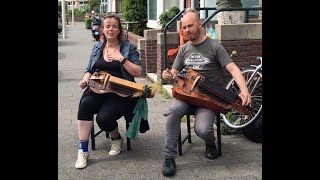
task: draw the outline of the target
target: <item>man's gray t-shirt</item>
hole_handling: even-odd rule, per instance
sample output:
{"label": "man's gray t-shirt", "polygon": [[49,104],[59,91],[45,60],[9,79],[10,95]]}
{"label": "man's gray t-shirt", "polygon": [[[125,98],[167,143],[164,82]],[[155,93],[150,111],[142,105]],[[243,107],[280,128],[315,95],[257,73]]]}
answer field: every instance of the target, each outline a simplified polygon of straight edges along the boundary
{"label": "man's gray t-shirt", "polygon": [[222,83],[222,68],[229,63],[233,61],[230,56],[221,44],[214,40],[210,38],[206,38],[206,40],[199,44],[193,45],[189,41],[181,47],[179,51],[172,67],[180,72],[184,68],[191,68],[202,74],[207,79],[205,80],[213,81],[217,83]]}

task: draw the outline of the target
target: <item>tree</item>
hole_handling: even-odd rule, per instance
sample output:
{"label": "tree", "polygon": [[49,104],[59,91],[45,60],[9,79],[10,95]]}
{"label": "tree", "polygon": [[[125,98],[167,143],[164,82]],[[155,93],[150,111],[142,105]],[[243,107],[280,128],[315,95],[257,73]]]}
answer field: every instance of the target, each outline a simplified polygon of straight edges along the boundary
{"label": "tree", "polygon": [[147,23],[147,0],[124,0],[123,3],[123,16],[126,21],[135,22],[137,23],[133,24],[130,24],[129,28],[129,32],[130,31],[141,36],[143,36],[143,31],[148,28],[147,27],[146,25]]}
{"label": "tree", "polygon": [[62,8],[61,1],[58,1],[58,12],[61,12]]}
{"label": "tree", "polygon": [[91,11],[99,12],[100,10],[100,5],[101,1],[99,0],[88,0],[88,3],[90,7]]}
{"label": "tree", "polygon": [[[58,1],[58,12],[62,13],[62,1]],[[67,3],[66,1],[65,3],[65,7],[64,5],[65,9],[65,12],[67,12],[67,6],[68,8]]]}

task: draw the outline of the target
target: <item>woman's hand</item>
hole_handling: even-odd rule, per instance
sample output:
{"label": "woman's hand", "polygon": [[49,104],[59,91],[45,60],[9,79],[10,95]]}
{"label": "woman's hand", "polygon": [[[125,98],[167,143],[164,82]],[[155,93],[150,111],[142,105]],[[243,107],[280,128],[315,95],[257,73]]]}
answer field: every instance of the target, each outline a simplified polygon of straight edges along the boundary
{"label": "woman's hand", "polygon": [[122,62],[120,61],[124,60],[124,58],[118,49],[117,49],[113,52],[107,52],[107,54],[108,60],[112,60]]}
{"label": "woman's hand", "polygon": [[79,83],[80,88],[82,89],[86,88],[88,84],[88,80],[81,80]]}
{"label": "woman's hand", "polygon": [[90,76],[91,78],[91,73],[90,72],[86,72],[82,78],[82,79],[79,83],[80,88],[83,89],[87,87]]}

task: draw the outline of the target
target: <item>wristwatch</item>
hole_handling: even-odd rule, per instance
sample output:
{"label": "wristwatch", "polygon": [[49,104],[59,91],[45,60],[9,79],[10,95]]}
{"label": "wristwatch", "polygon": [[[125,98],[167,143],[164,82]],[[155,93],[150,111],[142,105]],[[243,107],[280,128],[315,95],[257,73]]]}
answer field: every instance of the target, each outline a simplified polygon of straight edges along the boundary
{"label": "wristwatch", "polygon": [[124,58],[120,63],[123,65],[124,64],[129,60],[126,58]]}

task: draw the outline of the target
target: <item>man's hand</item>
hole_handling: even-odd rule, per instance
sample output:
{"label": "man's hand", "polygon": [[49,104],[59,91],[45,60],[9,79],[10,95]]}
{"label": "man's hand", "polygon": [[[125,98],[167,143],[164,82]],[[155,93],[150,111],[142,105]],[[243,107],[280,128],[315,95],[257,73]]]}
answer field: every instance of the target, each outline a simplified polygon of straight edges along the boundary
{"label": "man's hand", "polygon": [[171,82],[173,80],[173,76],[170,70],[167,68],[167,69],[163,71],[162,75],[163,79],[164,79]]}
{"label": "man's hand", "polygon": [[244,91],[241,91],[240,95],[239,95],[242,101],[242,106],[247,106],[251,104],[251,96],[249,92],[248,91],[248,90]]}

